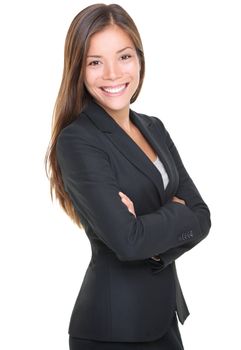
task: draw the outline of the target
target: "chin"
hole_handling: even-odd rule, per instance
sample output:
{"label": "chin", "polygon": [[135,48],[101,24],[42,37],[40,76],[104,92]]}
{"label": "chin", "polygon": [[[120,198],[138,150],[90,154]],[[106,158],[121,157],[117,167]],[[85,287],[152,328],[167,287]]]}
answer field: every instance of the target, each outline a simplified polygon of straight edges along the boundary
{"label": "chin", "polygon": [[103,103],[102,105],[107,108],[114,111],[120,111],[125,109],[128,108],[130,103],[126,104],[119,104],[111,103],[113,104],[109,103]]}

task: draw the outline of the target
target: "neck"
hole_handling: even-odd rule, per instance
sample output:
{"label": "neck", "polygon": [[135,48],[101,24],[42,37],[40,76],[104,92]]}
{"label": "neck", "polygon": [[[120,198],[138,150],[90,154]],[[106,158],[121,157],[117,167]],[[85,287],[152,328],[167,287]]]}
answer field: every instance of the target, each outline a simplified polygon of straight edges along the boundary
{"label": "neck", "polygon": [[129,106],[128,106],[122,110],[117,111],[109,110],[109,109],[102,106],[103,109],[109,114],[111,118],[113,118],[118,125],[127,132],[129,132],[130,133],[132,129],[131,125],[132,125],[129,115]]}

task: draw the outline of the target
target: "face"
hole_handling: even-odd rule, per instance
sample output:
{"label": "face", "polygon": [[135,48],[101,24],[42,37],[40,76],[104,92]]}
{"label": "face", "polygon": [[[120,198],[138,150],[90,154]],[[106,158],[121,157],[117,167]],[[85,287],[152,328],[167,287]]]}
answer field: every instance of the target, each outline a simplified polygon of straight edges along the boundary
{"label": "face", "polygon": [[128,34],[119,27],[115,25],[110,25],[102,31],[94,34],[91,38],[86,62],[84,83],[89,93],[93,96],[97,103],[101,105],[110,115],[117,116],[124,116],[128,115],[129,111],[130,100],[138,87],[140,78],[140,62],[134,45]]}

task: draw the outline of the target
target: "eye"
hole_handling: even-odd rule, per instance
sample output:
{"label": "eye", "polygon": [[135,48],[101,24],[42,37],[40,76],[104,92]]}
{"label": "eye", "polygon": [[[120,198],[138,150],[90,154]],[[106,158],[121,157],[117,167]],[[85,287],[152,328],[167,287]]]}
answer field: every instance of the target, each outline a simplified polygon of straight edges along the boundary
{"label": "eye", "polygon": [[93,60],[95,61],[92,61],[88,64],[91,66],[96,66],[101,62],[97,60]]}
{"label": "eye", "polygon": [[120,57],[124,60],[126,60],[132,56],[128,54],[125,54]]}

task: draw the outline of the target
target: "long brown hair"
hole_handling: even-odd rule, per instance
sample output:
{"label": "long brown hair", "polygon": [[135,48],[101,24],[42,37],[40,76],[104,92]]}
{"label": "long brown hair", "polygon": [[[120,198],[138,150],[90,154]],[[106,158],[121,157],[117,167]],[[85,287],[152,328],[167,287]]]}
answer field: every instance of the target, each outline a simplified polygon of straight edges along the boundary
{"label": "long brown hair", "polygon": [[84,76],[86,57],[88,51],[90,39],[92,35],[102,30],[107,26],[115,24],[122,28],[131,37],[140,61],[140,79],[138,88],[132,97],[130,103],[134,102],[138,96],[143,83],[145,68],[144,54],[141,39],[137,27],[127,12],[120,6],[116,4],[95,4],[87,7],[77,14],[69,27],[65,41],[64,54],[64,65],[62,79],[60,87],[53,111],[51,130],[51,137],[45,157],[45,168],[47,176],[50,182],[50,191],[52,201],[54,192],[57,199],[64,210],[77,225],[81,228],[83,227],[68,194],[65,190],[61,174],[56,157],[56,144],[58,136],[61,130],[76,119],[76,118],[83,109],[90,98],[90,96],[84,84]]}

